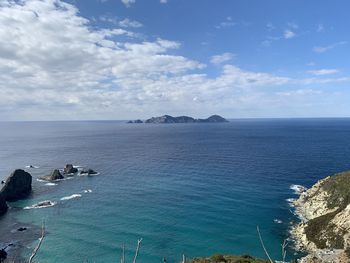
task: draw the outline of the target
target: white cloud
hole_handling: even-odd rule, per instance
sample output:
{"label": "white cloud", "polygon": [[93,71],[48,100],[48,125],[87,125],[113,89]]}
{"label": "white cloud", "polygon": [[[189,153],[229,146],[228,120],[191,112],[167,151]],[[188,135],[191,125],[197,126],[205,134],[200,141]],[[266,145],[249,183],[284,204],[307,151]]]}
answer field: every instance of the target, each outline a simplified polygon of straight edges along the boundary
{"label": "white cloud", "polygon": [[143,26],[143,24],[137,21],[128,19],[127,17],[126,19],[119,21],[119,26],[126,28],[130,27],[135,28],[139,28]]}
{"label": "white cloud", "polygon": [[313,75],[319,76],[322,75],[326,75],[335,74],[339,72],[339,70],[335,69],[321,69],[317,70],[311,70],[307,72]]}
{"label": "white cloud", "polygon": [[295,37],[296,35],[296,33],[288,29],[284,31],[284,38],[286,39],[290,39]]}
{"label": "white cloud", "polygon": [[326,46],[315,46],[313,49],[314,52],[319,53],[323,53],[333,49],[339,46],[341,46],[346,44],[349,42],[343,41],[339,41],[341,42],[334,43],[330,45]]}
{"label": "white cloud", "polygon": [[121,0],[124,5],[128,7],[129,7],[137,1],[135,0]]}
{"label": "white cloud", "polygon": [[235,55],[231,53],[225,52],[227,53],[224,53],[219,55],[215,55],[211,57],[210,62],[214,64],[219,64],[230,61],[231,60],[235,57]]}
{"label": "white cloud", "polygon": [[237,23],[232,21],[232,17],[228,16],[229,17],[226,17],[224,21],[219,24],[215,26],[215,28],[220,29],[228,27],[231,27],[237,25]]}
{"label": "white cloud", "polygon": [[[170,113],[192,114],[195,116],[213,113],[240,111],[251,109],[258,113],[276,102],[267,91],[272,88],[282,89],[287,85],[310,85],[346,81],[350,79],[322,79],[314,78],[298,81],[268,73],[245,70],[233,65],[223,65],[216,77],[208,76],[203,69],[206,65],[186,57],[179,55],[181,47],[179,42],[166,40],[161,38],[145,41],[135,38],[135,33],[124,28],[104,29],[97,29],[91,25],[89,20],[80,16],[77,7],[62,1],[56,0],[0,1],[0,25],[7,25],[0,28],[0,120],[37,119],[120,119],[151,116],[164,113],[164,108]],[[234,56],[229,53],[221,57],[222,64]]]}

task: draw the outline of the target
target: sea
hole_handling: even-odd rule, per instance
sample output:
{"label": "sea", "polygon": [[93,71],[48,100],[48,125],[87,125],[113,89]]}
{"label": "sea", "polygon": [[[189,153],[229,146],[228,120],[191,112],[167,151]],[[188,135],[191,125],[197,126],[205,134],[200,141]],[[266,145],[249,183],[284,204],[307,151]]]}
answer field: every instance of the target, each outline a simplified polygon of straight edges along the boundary
{"label": "sea", "polygon": [[[119,262],[124,245],[126,262],[133,262],[138,240],[141,240],[137,262],[142,263],[180,262],[183,254],[188,258],[208,256],[218,253],[225,254],[249,254],[253,256],[266,258],[257,231],[257,225],[266,248],[272,258],[281,260],[281,244],[288,239],[287,258],[292,259],[302,256],[293,247],[289,234],[290,227],[298,221],[288,200],[299,197],[294,189],[296,185],[311,186],[319,179],[350,168],[350,119],[321,119],[234,119],[227,123],[161,124],[129,124],[119,121],[6,122],[0,122],[0,179],[4,181],[14,169],[24,169],[33,175],[33,192],[27,199],[8,204],[12,207],[7,214],[0,219],[0,244],[11,242],[21,247],[20,256],[27,259],[38,242],[41,224],[45,224],[45,237],[35,262]],[[51,173],[54,168],[62,169],[67,163],[95,170],[99,174],[92,176],[77,176],[54,183],[44,182],[36,179]],[[55,206],[37,209],[31,206],[49,199]],[[12,234],[18,226],[28,227],[21,242],[21,233]]]}

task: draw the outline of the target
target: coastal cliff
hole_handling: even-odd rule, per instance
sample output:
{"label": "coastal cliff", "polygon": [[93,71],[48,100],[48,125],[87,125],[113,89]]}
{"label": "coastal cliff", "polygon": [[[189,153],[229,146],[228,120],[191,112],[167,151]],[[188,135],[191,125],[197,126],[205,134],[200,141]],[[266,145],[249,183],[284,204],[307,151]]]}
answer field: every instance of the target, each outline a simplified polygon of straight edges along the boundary
{"label": "coastal cliff", "polygon": [[350,172],[344,172],[327,177],[319,181],[308,190],[303,192],[297,200],[293,203],[296,212],[300,217],[302,222],[292,228],[291,232],[295,240],[297,248],[310,254],[301,260],[302,263],[311,262],[332,262],[337,263],[350,262]]}

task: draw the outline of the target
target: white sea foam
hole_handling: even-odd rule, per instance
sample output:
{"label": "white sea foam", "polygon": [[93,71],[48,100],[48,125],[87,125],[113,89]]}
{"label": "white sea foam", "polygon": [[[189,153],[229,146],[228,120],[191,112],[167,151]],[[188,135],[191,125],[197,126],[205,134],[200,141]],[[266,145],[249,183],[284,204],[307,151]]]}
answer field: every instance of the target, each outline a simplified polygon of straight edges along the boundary
{"label": "white sea foam", "polygon": [[72,195],[64,197],[63,197],[59,200],[66,201],[64,200],[69,200],[79,198],[83,195],[80,194],[72,194]]}
{"label": "white sea foam", "polygon": [[274,223],[281,224],[283,223],[283,221],[279,219],[274,219],[274,221],[273,219]]}
{"label": "white sea foam", "polygon": [[44,208],[51,207],[57,204],[56,202],[53,202],[49,200],[45,200],[45,201],[38,202],[38,203],[31,206],[24,207],[24,209],[33,209]]}
{"label": "white sea foam", "polygon": [[38,166],[28,165],[24,167],[27,168],[37,169],[40,167]]}
{"label": "white sea foam", "polygon": [[87,189],[87,190],[82,191],[85,193],[92,193],[92,190],[91,189]]}
{"label": "white sea foam", "polygon": [[307,189],[307,188],[301,185],[296,185],[294,184],[290,186],[290,189],[294,191],[294,193],[299,195],[306,191]]}
{"label": "white sea foam", "polygon": [[47,183],[44,185],[51,186],[56,186],[58,184],[54,183]]}

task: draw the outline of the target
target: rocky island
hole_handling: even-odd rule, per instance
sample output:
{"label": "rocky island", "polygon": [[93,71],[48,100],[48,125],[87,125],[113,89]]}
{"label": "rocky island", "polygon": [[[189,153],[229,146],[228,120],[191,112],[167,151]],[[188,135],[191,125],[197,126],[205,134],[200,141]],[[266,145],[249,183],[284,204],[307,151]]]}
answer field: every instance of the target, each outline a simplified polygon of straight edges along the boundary
{"label": "rocky island", "polygon": [[[181,116],[175,117],[168,115],[162,115],[164,116],[155,117],[145,120],[144,123],[162,124],[177,123],[216,123],[229,122],[226,119],[218,115],[213,115],[205,119],[196,119],[192,117],[186,116]],[[128,121],[128,123],[143,123],[143,121],[139,120],[134,120],[136,121]]]}
{"label": "rocky island", "polygon": [[5,182],[0,192],[0,215],[4,214],[8,208],[6,202],[13,202],[22,199],[26,197],[31,193],[32,187],[32,176],[27,172],[21,169],[17,169],[9,176]]}
{"label": "rocky island", "polygon": [[327,263],[325,262],[341,263],[350,262],[350,172],[343,172],[326,178],[319,181],[308,190],[303,192],[297,200],[293,204],[302,222],[292,228],[291,232],[296,242],[296,247],[310,254],[299,261],[302,263]]}

